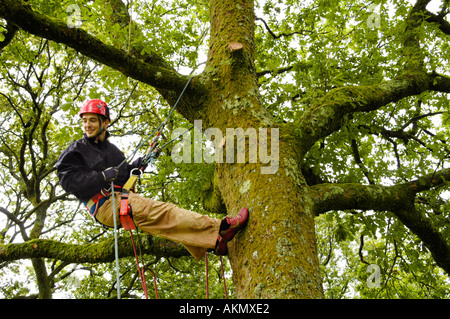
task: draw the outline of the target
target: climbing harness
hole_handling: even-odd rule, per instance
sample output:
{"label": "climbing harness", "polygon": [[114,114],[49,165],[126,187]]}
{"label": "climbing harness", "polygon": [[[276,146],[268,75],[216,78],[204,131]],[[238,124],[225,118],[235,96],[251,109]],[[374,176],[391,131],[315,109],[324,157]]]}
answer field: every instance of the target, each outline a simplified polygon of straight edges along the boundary
{"label": "climbing harness", "polygon": [[[93,196],[89,201],[83,202],[88,211],[90,216],[97,222],[98,221],[96,217],[98,210],[99,207],[103,205],[104,202],[108,199],[111,194],[111,191],[106,189],[102,189],[99,193]],[[122,187],[115,185],[114,186],[115,191],[121,191]]]}

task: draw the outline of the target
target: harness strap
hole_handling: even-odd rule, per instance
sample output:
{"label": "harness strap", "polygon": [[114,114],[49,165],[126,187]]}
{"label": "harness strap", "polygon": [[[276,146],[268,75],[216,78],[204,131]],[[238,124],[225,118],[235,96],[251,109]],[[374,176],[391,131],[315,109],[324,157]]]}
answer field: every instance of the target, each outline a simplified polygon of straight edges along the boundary
{"label": "harness strap", "polygon": [[92,217],[95,219],[96,219],[96,215],[100,206],[105,202],[107,198],[101,193],[99,193],[95,195],[88,201],[83,203],[86,207],[91,217]]}
{"label": "harness strap", "polygon": [[128,200],[128,196],[129,192],[127,190],[123,190],[122,193],[121,198],[121,202],[119,216],[122,226],[127,230],[131,230],[136,229],[136,228],[132,219],[131,207],[129,204]]}
{"label": "harness strap", "polygon": [[[108,200],[111,194],[111,191],[106,189],[102,189],[99,193],[93,196],[90,200],[81,202],[84,204],[88,211],[90,216],[96,221],[98,221],[96,218],[97,213],[99,208]],[[114,189],[118,191],[122,191],[122,187],[117,185],[114,185]]]}
{"label": "harness strap", "polygon": [[[122,225],[126,230],[131,230],[136,229],[132,217],[132,210],[128,200],[130,190],[133,188],[136,182],[143,172],[139,169],[133,169],[130,174],[130,177],[122,188],[121,202],[120,209],[119,217]],[[139,174],[135,174],[136,170]]]}
{"label": "harness strap", "polygon": [[134,186],[137,180],[140,176],[141,175],[137,175],[133,174],[133,170],[130,175],[130,177],[122,188],[122,190],[130,191]]}

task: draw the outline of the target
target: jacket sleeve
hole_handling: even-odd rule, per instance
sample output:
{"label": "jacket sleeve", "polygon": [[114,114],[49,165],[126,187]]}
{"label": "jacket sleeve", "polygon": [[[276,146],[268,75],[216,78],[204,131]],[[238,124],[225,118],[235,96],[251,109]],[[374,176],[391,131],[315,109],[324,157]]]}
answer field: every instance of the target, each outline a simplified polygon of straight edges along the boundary
{"label": "jacket sleeve", "polygon": [[101,191],[101,189],[107,186],[104,180],[102,173],[97,171],[88,171],[83,167],[85,167],[82,156],[73,147],[69,146],[67,150],[63,152],[55,166],[57,169],[57,174],[60,184],[64,190],[71,193],[82,201],[88,200],[97,193]]}

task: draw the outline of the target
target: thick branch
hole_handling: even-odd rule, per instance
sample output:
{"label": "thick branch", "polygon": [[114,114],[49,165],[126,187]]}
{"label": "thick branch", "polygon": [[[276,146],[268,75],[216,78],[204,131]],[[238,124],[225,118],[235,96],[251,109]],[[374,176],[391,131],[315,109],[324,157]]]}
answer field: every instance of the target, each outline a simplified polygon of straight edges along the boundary
{"label": "thick branch", "polygon": [[391,211],[393,212],[405,209],[406,205],[412,204],[417,193],[442,185],[450,180],[450,169],[445,169],[438,172],[420,178],[408,183],[392,186],[370,185],[364,185],[357,183],[334,184],[328,183],[311,186],[311,194],[315,204],[316,214],[320,214],[332,210],[344,210],[353,209],[383,211]]}
{"label": "thick branch", "polygon": [[30,33],[59,43],[63,43],[81,53],[99,62],[119,71],[125,75],[151,85],[157,89],[172,89],[181,90],[187,82],[188,77],[184,77],[173,71],[155,64],[147,63],[139,59],[133,57],[121,50],[109,45],[105,44],[82,29],[70,28],[64,23],[50,18],[33,10],[30,5],[26,4],[20,0],[0,0],[0,17]]}
{"label": "thick branch", "polygon": [[353,209],[364,210],[389,211],[401,209],[405,203],[405,199],[412,200],[411,195],[407,187],[401,186],[364,185],[357,183],[332,184],[318,184],[311,187],[311,192],[315,205],[317,215],[333,210],[348,210]]}
{"label": "thick branch", "polygon": [[12,26],[12,25],[8,23],[8,24],[6,27],[6,31],[7,31],[4,37],[3,41],[0,41],[0,51],[4,48],[11,42],[15,35],[17,31],[18,30],[16,26]]}
{"label": "thick branch", "polygon": [[312,107],[305,112],[299,120],[298,124],[300,128],[299,132],[305,132],[300,137],[306,148],[304,149],[309,149],[316,141],[327,136],[340,129],[344,122],[344,117],[355,112],[368,112],[376,110],[392,102],[396,102],[405,97],[417,95],[429,90],[450,93],[450,79],[444,76],[419,72],[407,72],[391,80],[370,86],[352,86],[335,89],[331,91],[327,94]]}
{"label": "thick branch", "polygon": [[352,184],[322,184],[311,186],[311,194],[314,200],[317,214],[324,213],[330,210],[342,210],[353,209],[383,211],[389,211],[394,213],[400,221],[422,240],[432,254],[435,261],[442,268],[450,275],[450,244],[446,238],[434,227],[428,219],[415,209],[414,203],[415,195],[420,192],[443,185],[450,180],[450,169],[445,169],[438,172],[423,177],[408,183],[392,186],[388,186]]}
{"label": "thick branch", "polygon": [[404,209],[394,212],[398,219],[409,229],[422,240],[425,245],[430,251],[437,265],[444,269],[449,276],[450,274],[450,246],[448,240],[432,225],[430,221],[412,206],[410,208]]}
{"label": "thick branch", "polygon": [[408,17],[406,27],[404,31],[403,58],[406,71],[401,75],[389,81],[370,86],[353,86],[335,89],[331,91],[300,117],[300,131],[306,130],[307,134],[300,137],[305,142],[306,150],[318,140],[327,136],[341,127],[345,116],[355,112],[367,112],[376,110],[390,103],[396,102],[405,97],[417,95],[429,90],[450,93],[450,78],[435,74],[427,74],[423,66],[424,60],[420,48],[420,43],[417,29],[422,25],[429,0],[417,0]]}
{"label": "thick branch", "polygon": [[411,10],[407,19],[406,18],[407,25],[404,31],[403,54],[403,61],[406,68],[410,70],[423,70],[424,59],[424,55],[421,49],[420,43],[420,39],[418,29],[423,22],[424,17],[423,14],[430,0],[417,0],[415,4]]}
{"label": "thick branch", "polygon": [[432,85],[430,88],[430,90],[438,92],[449,93],[450,93],[450,78],[445,76],[439,75],[435,75]]}
{"label": "thick branch", "polygon": [[450,23],[444,19],[446,14],[442,14],[438,15],[434,14],[429,11],[426,11],[427,18],[426,21],[432,23],[438,23],[439,25],[439,29],[444,33],[448,35],[450,35]]}
{"label": "thick branch", "polygon": [[[14,244],[0,245],[0,262],[10,261],[22,259],[37,258],[47,258],[59,260],[71,263],[98,263],[111,262],[115,260],[114,245],[114,239],[109,239],[98,243],[79,245],[67,244],[51,240],[37,239],[22,243]],[[141,241],[141,247],[142,253],[158,256],[170,256],[175,257],[188,256],[189,252],[180,245],[169,241],[157,238],[152,238],[151,242],[145,241]],[[132,245],[129,237],[120,237],[118,241],[119,254],[120,258],[134,256]]]}

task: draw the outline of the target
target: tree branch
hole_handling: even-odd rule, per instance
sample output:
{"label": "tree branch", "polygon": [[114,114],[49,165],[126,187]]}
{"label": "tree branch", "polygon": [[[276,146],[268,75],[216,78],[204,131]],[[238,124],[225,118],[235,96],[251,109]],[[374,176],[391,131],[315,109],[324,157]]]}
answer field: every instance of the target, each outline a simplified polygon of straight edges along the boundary
{"label": "tree branch", "polygon": [[18,29],[17,27],[12,25],[9,22],[6,27],[6,31],[7,31],[4,37],[3,41],[0,41],[0,51],[4,48],[11,42],[15,35]]}
{"label": "tree branch", "polygon": [[448,275],[450,275],[450,246],[448,240],[433,226],[431,222],[411,205],[412,206],[394,212],[398,219],[409,229],[422,240],[425,245],[430,251],[438,266],[445,270]]}
{"label": "tree branch", "polygon": [[450,169],[445,169],[438,172],[420,178],[408,183],[392,186],[369,185],[353,184],[320,184],[311,186],[311,193],[316,209],[317,214],[325,213],[330,210],[344,210],[355,209],[364,210],[387,211],[393,212],[401,222],[423,241],[432,254],[436,263],[450,275],[450,243],[431,223],[425,216],[415,209],[414,200],[417,193],[447,184],[450,179]]}
{"label": "tree branch", "polygon": [[[70,263],[100,263],[111,262],[115,260],[114,243],[114,239],[112,238],[98,243],[78,245],[62,243],[55,240],[37,239],[21,243],[14,244],[0,245],[0,262],[12,261],[21,259],[40,258],[47,258],[59,260]],[[142,253],[158,256],[171,257],[177,257],[188,256],[189,252],[181,245],[170,241],[158,238],[152,237],[150,242],[142,240],[141,245]],[[120,258],[134,256],[134,252],[132,246],[129,236],[120,236],[118,241],[119,253]]]}
{"label": "tree branch", "polygon": [[435,23],[439,24],[439,29],[445,34],[450,35],[450,23],[444,19],[448,12],[445,12],[442,14],[437,15],[427,10],[426,13],[427,16],[426,21],[430,23]]}
{"label": "tree branch", "polygon": [[276,75],[291,71],[293,68],[293,66],[288,66],[290,67],[280,68],[276,70],[265,70],[257,72],[257,77],[259,78],[267,74],[271,74],[272,76],[276,76]]}
{"label": "tree branch", "polygon": [[327,136],[341,128],[344,123],[344,117],[356,112],[368,112],[376,110],[390,103],[396,102],[406,97],[420,94],[428,90],[450,93],[450,78],[433,73],[433,75],[418,71],[406,71],[405,73],[389,81],[370,86],[353,86],[338,88],[332,90],[317,102],[309,109],[305,111],[297,122],[300,129],[299,132],[303,132],[300,137],[307,150],[318,140]]}
{"label": "tree branch", "polygon": [[449,93],[450,93],[450,78],[446,76],[436,74],[432,74],[434,75],[433,82],[430,88],[430,90],[438,92]]}
{"label": "tree branch", "polygon": [[129,55],[125,52],[114,47],[103,43],[99,40],[82,29],[74,28],[70,28],[64,23],[51,18],[33,10],[30,5],[20,0],[0,0],[0,17],[28,32],[34,35],[48,39],[56,42],[65,44],[88,57],[119,71],[125,75],[153,86],[157,89],[174,89],[181,92],[189,77],[183,76],[172,70],[164,68],[159,65],[145,62]]}
{"label": "tree branch", "polygon": [[426,7],[430,0],[418,0],[410,11],[407,21],[407,25],[404,31],[403,54],[402,61],[404,62],[405,72],[391,80],[370,86],[350,86],[332,90],[301,116],[299,120],[300,131],[306,131],[306,135],[300,136],[308,150],[317,140],[327,136],[342,127],[344,117],[355,112],[369,112],[377,109],[406,97],[420,94],[428,90],[441,92],[450,93],[450,78],[436,73],[427,74],[423,66],[424,58],[420,46],[420,41],[417,30],[426,19]]}
{"label": "tree branch", "polygon": [[265,28],[269,33],[272,37],[274,40],[284,37],[289,37],[295,35],[302,35],[314,33],[314,31],[309,30],[305,30],[303,29],[299,31],[293,31],[289,33],[280,33],[279,35],[275,35],[275,34],[270,28],[266,21],[264,19],[257,17],[255,19],[256,21],[260,21],[264,24]]}
{"label": "tree branch", "polygon": [[417,0],[415,4],[411,10],[406,20],[407,24],[404,31],[403,54],[403,61],[406,68],[410,70],[423,70],[424,60],[424,55],[420,43],[420,39],[418,29],[422,24],[424,20],[424,13],[428,4],[431,0]]}
{"label": "tree branch", "polygon": [[371,185],[364,185],[357,183],[349,183],[337,184],[327,183],[314,185],[310,187],[312,197],[315,204],[316,214],[321,214],[331,210],[346,210],[353,209],[383,211],[389,211],[393,212],[405,209],[405,205],[409,205],[413,203],[416,194],[445,184],[450,180],[450,169],[445,169],[422,177],[408,183],[391,186]]}

